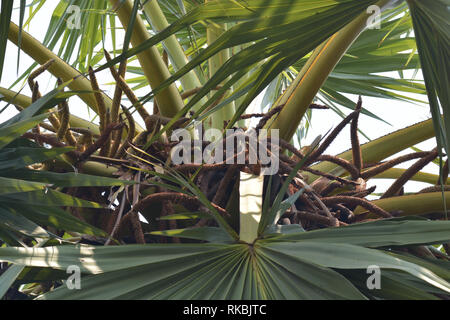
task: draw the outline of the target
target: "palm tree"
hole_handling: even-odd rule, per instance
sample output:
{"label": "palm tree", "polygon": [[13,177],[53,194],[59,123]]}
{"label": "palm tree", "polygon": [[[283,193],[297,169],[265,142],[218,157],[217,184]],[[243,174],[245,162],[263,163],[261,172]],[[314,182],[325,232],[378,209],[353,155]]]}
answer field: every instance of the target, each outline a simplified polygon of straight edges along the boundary
{"label": "palm tree", "polygon": [[[0,87],[1,98],[21,112],[0,125],[0,262],[0,295],[9,298],[72,299],[440,299],[449,297],[449,230],[447,215],[450,193],[447,183],[450,117],[448,89],[449,4],[447,0],[418,1],[368,0],[239,0],[93,1],[58,1],[42,44],[24,30],[26,1],[20,1],[20,24],[11,22],[14,1],[1,1],[0,49],[3,54],[8,40],[36,61],[10,88]],[[225,133],[224,129],[243,128],[245,119],[262,118],[255,129],[270,129],[268,141],[281,168],[277,174],[264,177],[261,164],[197,163],[173,164],[171,135],[181,128],[195,138],[195,125]],[[361,145],[359,141],[358,115],[362,114],[384,121],[364,108],[362,99],[350,101],[348,93],[413,102],[410,93],[427,95],[432,118]],[[292,141],[305,135],[313,108],[325,108],[344,117],[332,132],[312,145],[298,150]],[[326,149],[346,126],[350,125],[352,149],[339,155],[325,155]],[[99,124],[76,116],[68,99],[76,94],[96,115]],[[418,151],[391,160],[385,159],[435,136],[436,148],[429,152]],[[393,178],[393,185],[381,196],[365,186],[368,179]],[[101,73],[110,72],[116,82],[113,98],[101,90],[96,78]],[[81,271],[82,290],[70,290],[63,282],[73,265]],[[47,71],[57,80],[55,88],[42,96],[36,78]],[[260,114],[248,114],[248,106],[264,91],[264,104],[271,107]],[[410,180],[430,183],[431,187],[404,195],[403,186]],[[380,269],[381,289],[368,286],[368,270]],[[29,97],[12,89],[25,78],[33,96]],[[404,78],[404,70],[422,70],[424,81]],[[420,170],[433,160],[441,168],[437,176]],[[123,46],[118,49],[116,35],[119,20],[125,31]],[[416,161],[408,170],[394,167],[410,159]],[[30,20],[44,2],[30,4]],[[204,153],[206,147],[197,141],[188,143]],[[8,57],[0,54],[0,76]],[[396,72],[399,76],[380,76],[380,72]],[[146,89],[140,98],[134,91]],[[111,39],[112,49],[105,44]]]}

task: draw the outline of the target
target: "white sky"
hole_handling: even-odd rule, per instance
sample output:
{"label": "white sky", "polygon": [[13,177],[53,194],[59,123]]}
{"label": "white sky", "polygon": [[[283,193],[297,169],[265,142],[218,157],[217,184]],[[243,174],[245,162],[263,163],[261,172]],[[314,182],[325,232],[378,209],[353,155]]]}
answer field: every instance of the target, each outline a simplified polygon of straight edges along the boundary
{"label": "white sky", "polygon": [[[363,115],[360,119],[360,128],[373,139],[410,125],[431,118],[428,105],[418,106],[413,104],[375,98],[363,97],[363,106],[367,109],[388,121],[392,126],[386,124]],[[21,74],[32,64],[33,60],[25,54],[21,53],[19,70],[17,74],[17,48],[13,43],[8,43],[3,74],[0,86],[8,88],[15,80]],[[320,134],[324,134],[337,125],[342,119],[332,111],[318,110],[313,112],[312,127],[306,141],[302,144],[306,145],[311,142]],[[26,30],[39,40],[43,40],[53,10],[57,3],[56,1],[48,1],[33,19],[30,25]],[[349,128],[346,128],[325,153],[336,154],[350,148],[350,139]],[[85,118],[89,118],[85,105],[77,98],[71,98],[69,103],[72,113]],[[97,76],[103,90],[112,97],[112,87],[105,84],[113,81],[108,71],[104,71]],[[52,89],[54,78],[49,83],[50,75],[43,75],[38,78],[42,94]],[[393,180],[375,180],[368,184],[378,186],[376,192],[381,192],[391,184]],[[0,115],[0,123],[14,115],[16,110],[12,105]],[[406,192],[419,190],[428,185],[420,183],[410,182],[406,186]],[[431,150],[435,144],[433,139],[418,145],[419,148],[425,151]],[[423,171],[439,174],[438,167],[431,163]],[[13,10],[13,21],[18,22],[19,10]],[[29,88],[26,86],[22,93],[27,95],[31,95]],[[252,108],[258,109],[259,98],[253,104]],[[148,88],[137,92],[142,95],[148,92]],[[405,168],[412,163],[411,162],[399,166]],[[0,102],[0,111],[6,103]],[[360,137],[361,142],[367,142],[364,138]],[[13,89],[17,90],[21,87],[17,86]],[[410,153],[410,150],[402,153]],[[28,12],[26,12],[26,20]]]}

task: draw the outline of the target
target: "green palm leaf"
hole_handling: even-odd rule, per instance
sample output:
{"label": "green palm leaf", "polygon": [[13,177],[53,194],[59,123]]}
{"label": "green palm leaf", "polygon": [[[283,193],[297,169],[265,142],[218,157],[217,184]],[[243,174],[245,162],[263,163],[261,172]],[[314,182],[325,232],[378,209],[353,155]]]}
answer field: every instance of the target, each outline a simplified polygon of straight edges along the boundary
{"label": "green palm leaf", "polygon": [[[450,70],[449,62],[450,42],[450,25],[448,17],[450,12],[450,2],[447,0],[436,0],[424,3],[419,1],[407,1],[411,11],[417,45],[427,90],[434,125],[439,145],[445,148],[447,155],[450,151],[450,96],[448,90],[450,83],[448,71]],[[440,108],[442,108],[444,117],[442,120]]]}
{"label": "green palm leaf", "polygon": [[6,49],[8,37],[9,23],[10,23],[13,7],[13,1],[1,0],[0,23],[0,78],[1,81]]}

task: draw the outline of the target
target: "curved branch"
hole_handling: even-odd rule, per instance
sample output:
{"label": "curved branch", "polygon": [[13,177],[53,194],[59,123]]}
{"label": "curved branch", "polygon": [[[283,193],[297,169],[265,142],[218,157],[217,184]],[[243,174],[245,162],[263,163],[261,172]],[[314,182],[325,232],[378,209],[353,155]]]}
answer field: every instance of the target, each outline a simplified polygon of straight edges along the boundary
{"label": "curved branch", "polygon": [[391,218],[392,216],[390,213],[378,206],[368,200],[355,197],[345,196],[337,196],[333,197],[329,197],[320,199],[327,205],[333,205],[340,204],[344,203],[363,207],[368,210],[375,214],[384,218]]}

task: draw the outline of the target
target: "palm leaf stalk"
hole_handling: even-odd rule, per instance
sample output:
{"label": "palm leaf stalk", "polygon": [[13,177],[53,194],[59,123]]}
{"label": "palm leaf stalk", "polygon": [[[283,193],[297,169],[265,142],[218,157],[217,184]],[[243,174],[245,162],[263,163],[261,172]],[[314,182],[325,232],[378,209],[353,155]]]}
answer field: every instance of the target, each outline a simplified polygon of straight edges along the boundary
{"label": "palm leaf stalk", "polygon": [[[55,54],[49,50],[38,41],[25,31],[20,31],[18,26],[11,21],[9,30],[8,39],[18,46],[19,33],[21,32],[21,50],[22,50],[29,55],[37,62],[42,65],[50,60],[54,60],[54,62],[48,71],[65,82],[74,79],[68,87],[75,91],[86,92],[80,95],[80,98],[95,111],[97,112],[97,103],[93,94],[86,93],[92,91],[92,88],[89,81],[81,76],[80,72],[73,68]],[[107,108],[110,108],[112,102],[109,97],[105,97],[105,103]]]}
{"label": "palm leaf stalk", "polygon": [[[145,1],[143,5],[143,10],[150,20],[153,28],[155,32],[159,32],[168,27],[169,24],[157,1],[155,0]],[[165,47],[169,54],[170,59],[176,72],[189,62],[185,54],[183,49],[174,34],[168,38],[163,42]],[[180,80],[184,90],[186,91],[198,88],[202,86],[200,81],[194,71],[191,71],[183,77]]]}
{"label": "palm leaf stalk", "polygon": [[[159,53],[156,48],[152,47],[137,55],[139,61],[143,71],[151,86],[155,88],[159,86],[163,81],[169,78],[170,74]],[[158,102],[158,106],[162,115],[172,117],[184,106],[179,93],[175,85],[171,85],[159,95],[155,96]],[[117,8],[117,13],[120,20],[125,29],[129,28],[130,19],[132,15],[133,5],[132,0],[127,0],[124,2],[117,0],[112,0],[110,1],[114,8]],[[136,16],[135,20],[133,24],[133,29],[131,39],[132,46],[138,46],[150,37],[150,36],[140,16]]]}
{"label": "palm leaf stalk", "polygon": [[[282,112],[267,126],[271,129],[276,129],[280,130],[280,137],[286,140],[290,140],[296,131],[298,126],[306,111],[330,74],[351,45],[368,25],[370,14],[366,12],[363,13],[337,33],[318,47],[314,51],[291,85],[284,94],[273,106],[285,105]],[[383,0],[374,4],[381,9],[386,7],[390,1]]]}
{"label": "palm leaf stalk", "polygon": [[[207,127],[210,127],[220,129],[224,129],[224,123],[231,120],[235,112],[235,106],[233,101],[223,107],[212,115],[207,121]],[[208,67],[210,78],[228,61],[230,57],[230,53],[229,49],[225,49],[212,57],[208,60]],[[207,27],[207,43],[210,45],[219,39],[221,35],[225,32],[227,27],[226,24],[215,24],[210,23]],[[219,102],[215,102],[216,106]]]}

